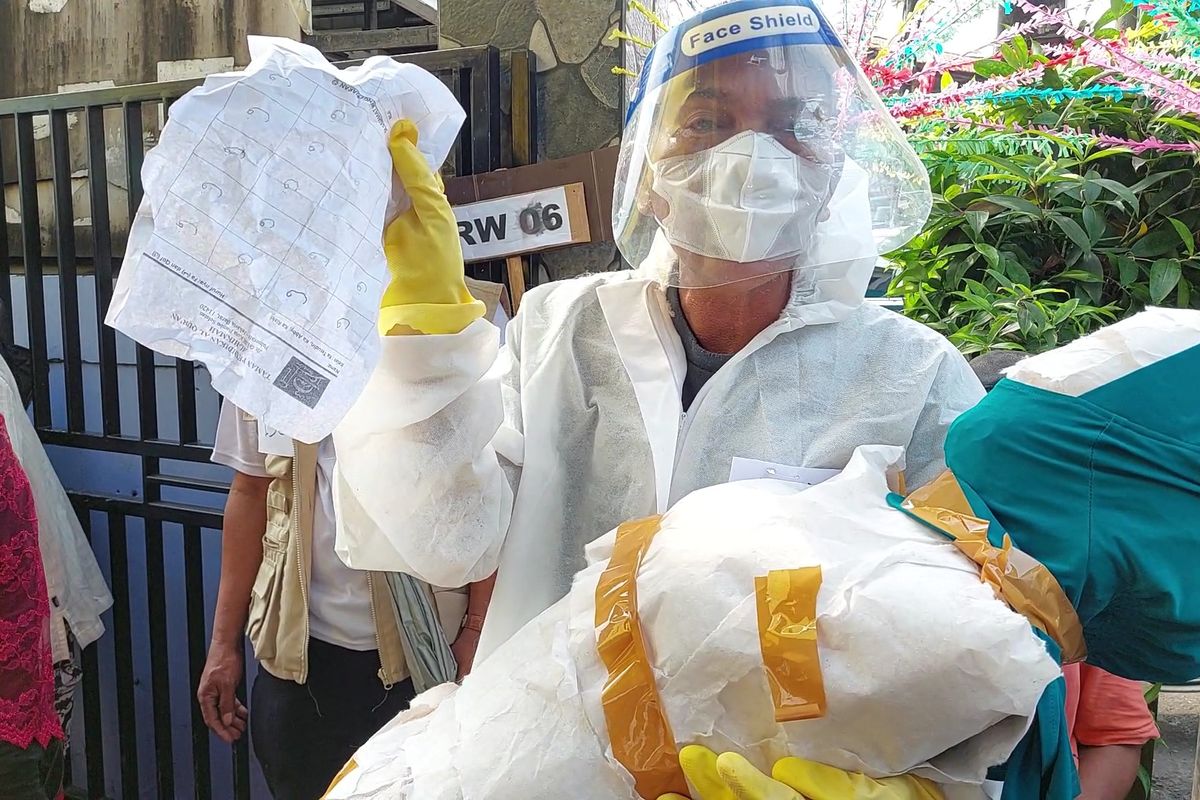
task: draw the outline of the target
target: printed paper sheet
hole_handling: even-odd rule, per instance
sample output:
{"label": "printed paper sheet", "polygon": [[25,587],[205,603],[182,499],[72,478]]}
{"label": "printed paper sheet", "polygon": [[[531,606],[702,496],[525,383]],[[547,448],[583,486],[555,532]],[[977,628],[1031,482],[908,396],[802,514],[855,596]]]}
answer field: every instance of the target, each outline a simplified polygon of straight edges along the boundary
{"label": "printed paper sheet", "polygon": [[218,391],[270,427],[303,442],[316,442],[329,434],[357,398],[376,363],[380,347],[375,320],[388,274],[381,242],[386,215],[406,199],[394,190],[386,136],[395,120],[410,118],[419,130],[419,147],[435,170],[445,160],[465,115],[450,91],[437,78],[415,66],[376,56],[355,69],[337,70],[314,49],[286,39],[250,37],[252,62],[244,72],[215,75],[174,104],[160,143],[146,157],[143,173],[144,193],[106,322],[144,345],[164,354],[204,362]]}

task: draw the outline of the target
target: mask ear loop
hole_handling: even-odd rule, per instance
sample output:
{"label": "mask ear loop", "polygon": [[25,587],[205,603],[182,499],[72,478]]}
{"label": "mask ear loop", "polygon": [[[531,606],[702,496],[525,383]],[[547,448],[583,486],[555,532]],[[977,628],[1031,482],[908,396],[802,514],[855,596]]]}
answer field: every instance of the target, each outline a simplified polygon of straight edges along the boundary
{"label": "mask ear loop", "polygon": [[652,184],[656,168],[650,159],[648,152],[644,152],[643,156],[647,168],[640,171],[639,183],[635,200],[637,212],[645,216],[653,217],[653,201],[651,195],[653,191]]}
{"label": "mask ear loop", "polygon": [[[651,137],[635,137],[640,141],[641,155],[645,168],[640,170],[639,188],[636,201],[638,212],[647,217],[654,219],[656,223],[660,222],[654,213],[652,196],[653,192],[652,183],[658,169],[656,160],[652,156],[650,149],[652,144]],[[655,125],[648,126],[653,129]]]}
{"label": "mask ear loop", "polygon": [[[641,221],[631,221],[626,224],[636,230],[649,227],[651,240],[662,235],[661,223],[653,209],[653,192],[652,184],[656,170],[655,161],[651,158],[649,138],[643,138],[634,153],[640,153],[641,159],[640,165],[629,164],[629,171],[639,173],[638,186],[634,199],[634,216]],[[659,270],[658,280],[663,283],[669,283],[671,274],[677,271],[677,262],[670,265],[662,265]],[[655,251],[652,243],[640,264],[630,263],[633,269],[644,269]],[[626,130],[625,136],[633,135],[632,131]]]}

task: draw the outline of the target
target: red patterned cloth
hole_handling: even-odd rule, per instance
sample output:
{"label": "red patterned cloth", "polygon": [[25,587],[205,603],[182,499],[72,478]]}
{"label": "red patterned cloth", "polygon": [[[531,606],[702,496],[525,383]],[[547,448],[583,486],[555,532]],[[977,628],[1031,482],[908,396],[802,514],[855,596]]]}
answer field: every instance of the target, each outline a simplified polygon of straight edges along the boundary
{"label": "red patterned cloth", "polygon": [[13,450],[5,422],[0,417],[0,741],[24,749],[35,742],[45,749],[52,740],[63,738],[62,728],[54,707],[55,690],[49,628],[50,612],[46,582],[39,546],[35,505],[30,484]]}

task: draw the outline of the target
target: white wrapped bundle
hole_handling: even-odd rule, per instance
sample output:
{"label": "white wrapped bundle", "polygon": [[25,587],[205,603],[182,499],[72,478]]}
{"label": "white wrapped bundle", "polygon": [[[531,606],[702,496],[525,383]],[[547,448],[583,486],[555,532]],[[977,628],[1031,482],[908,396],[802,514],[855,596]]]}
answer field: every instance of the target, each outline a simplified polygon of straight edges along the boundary
{"label": "white wrapped bundle", "polygon": [[1022,361],[1007,370],[1006,377],[1030,385],[1067,395],[1077,397],[1147,366],[1200,345],[1200,314],[1191,310],[1151,308],[1059,348]]}
{"label": "white wrapped bundle", "polygon": [[[776,481],[738,482],[695,492],[665,515],[637,574],[637,610],[658,693],[676,745],[703,744],[718,751],[737,750],[763,769],[787,754],[877,776],[914,772],[944,783],[979,783],[989,766],[1004,760],[1028,727],[1039,697],[1060,672],[1025,620],[998,600],[971,563],[947,541],[886,505],[887,477],[903,456],[898,448],[862,447],[842,474],[812,489]],[[601,700],[608,673],[597,652],[596,588],[615,544],[611,533],[589,548],[589,566],[577,576],[570,595],[530,623],[474,671],[460,688],[444,687],[428,693],[363,747],[330,798],[417,798],[421,800],[533,800],[568,795],[577,800],[637,798],[633,778],[614,756]],[[777,723],[759,638],[755,578],[773,571],[818,566],[823,570],[816,605],[820,667],[827,704],[822,718]]]}

